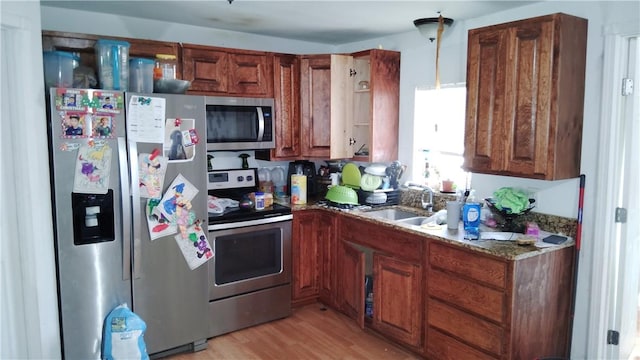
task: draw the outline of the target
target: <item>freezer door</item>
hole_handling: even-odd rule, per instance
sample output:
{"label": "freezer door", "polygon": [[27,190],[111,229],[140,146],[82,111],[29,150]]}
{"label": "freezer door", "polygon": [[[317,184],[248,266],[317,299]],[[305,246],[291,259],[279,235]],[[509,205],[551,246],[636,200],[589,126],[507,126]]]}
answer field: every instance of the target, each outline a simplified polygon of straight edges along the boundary
{"label": "freezer door", "polygon": [[[114,131],[108,138],[96,139],[85,133],[90,131],[93,120],[98,120],[85,109],[75,109],[66,102],[62,104],[62,93],[54,89],[50,93],[49,130],[52,188],[54,204],[55,243],[63,352],[66,359],[100,359],[103,322],[111,310],[123,303],[132,305],[128,240],[127,236],[128,211],[123,213],[122,208],[128,208],[128,198],[122,194],[128,190],[128,171],[124,125],[124,112],[107,114]],[[74,193],[74,177],[84,177],[85,173],[76,164],[82,164],[81,151],[92,144],[100,149],[99,156],[111,156],[107,194],[86,194],[79,191]],[[80,116],[78,131],[70,130],[70,118],[74,115]],[[63,93],[70,99],[73,95],[72,91]],[[89,95],[93,90],[85,90]],[[116,95],[124,96],[123,92]]]}
{"label": "freezer door", "polygon": [[[193,270],[190,269],[173,235],[150,240],[145,210],[147,198],[140,198],[139,188],[132,185],[133,223],[133,310],[144,319],[147,325],[145,340],[149,354],[153,354],[177,347],[194,343],[201,344],[206,341],[208,328],[207,321],[207,267],[206,263]],[[166,98],[166,118],[194,119],[195,128],[200,140],[196,145],[192,160],[177,159],[168,163],[163,186],[163,194],[177,176],[181,174],[200,191],[190,203],[197,217],[202,220],[205,230],[207,215],[206,161],[205,97],[197,96],[154,94],[127,94],[127,107],[133,97],[137,96]],[[138,155],[142,153],[151,154],[156,148],[162,155],[170,155],[162,149],[164,143],[137,143],[131,140],[128,141],[130,162],[132,167],[132,184],[140,184],[137,173]]]}

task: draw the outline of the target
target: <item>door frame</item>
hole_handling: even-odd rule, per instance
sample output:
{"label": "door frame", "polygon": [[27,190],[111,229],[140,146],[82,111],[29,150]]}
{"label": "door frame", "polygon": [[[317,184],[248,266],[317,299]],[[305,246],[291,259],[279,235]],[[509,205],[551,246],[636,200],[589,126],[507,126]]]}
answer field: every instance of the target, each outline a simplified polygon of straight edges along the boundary
{"label": "door frame", "polygon": [[615,321],[615,314],[612,310],[616,305],[617,278],[618,266],[617,260],[619,249],[614,241],[604,241],[610,239],[615,239],[618,225],[615,221],[615,210],[618,205],[617,200],[612,202],[612,196],[620,193],[619,184],[620,167],[624,164],[619,145],[623,139],[624,109],[621,104],[621,82],[626,72],[627,59],[620,55],[625,53],[630,37],[639,36],[637,23],[629,23],[607,25],[603,31],[604,40],[603,86],[598,159],[596,174],[595,219],[605,219],[594,224],[594,239],[601,239],[594,243],[593,254],[601,254],[593,257],[591,267],[592,274],[590,295],[587,355],[594,358],[608,358],[611,354],[611,346],[607,345],[607,332]]}

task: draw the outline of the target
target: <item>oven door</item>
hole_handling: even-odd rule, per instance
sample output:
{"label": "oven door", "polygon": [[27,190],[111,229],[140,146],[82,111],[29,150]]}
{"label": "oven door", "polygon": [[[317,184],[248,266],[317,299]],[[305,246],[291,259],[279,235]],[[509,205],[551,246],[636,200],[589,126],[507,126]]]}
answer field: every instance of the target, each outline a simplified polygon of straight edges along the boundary
{"label": "oven door", "polygon": [[211,301],[291,283],[291,223],[290,216],[286,216],[287,220],[275,222],[270,218],[271,223],[252,225],[260,221],[248,221],[246,227],[239,223],[233,223],[234,228],[210,231],[209,236],[214,253],[214,258],[208,262],[209,270],[209,297]]}

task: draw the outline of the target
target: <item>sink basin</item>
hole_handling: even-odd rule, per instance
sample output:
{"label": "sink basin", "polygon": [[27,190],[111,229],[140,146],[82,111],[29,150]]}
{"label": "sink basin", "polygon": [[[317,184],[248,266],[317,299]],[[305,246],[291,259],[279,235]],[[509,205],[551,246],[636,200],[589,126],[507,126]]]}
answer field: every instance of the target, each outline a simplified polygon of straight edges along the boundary
{"label": "sink basin", "polygon": [[411,225],[420,226],[429,217],[420,216],[416,216],[418,217],[403,218],[405,219],[396,220],[396,223],[400,225]]}
{"label": "sink basin", "polygon": [[410,218],[414,218],[417,216],[416,213],[411,212],[398,209],[390,208],[385,209],[369,211],[365,213],[366,215],[378,218],[390,220],[398,220]]}

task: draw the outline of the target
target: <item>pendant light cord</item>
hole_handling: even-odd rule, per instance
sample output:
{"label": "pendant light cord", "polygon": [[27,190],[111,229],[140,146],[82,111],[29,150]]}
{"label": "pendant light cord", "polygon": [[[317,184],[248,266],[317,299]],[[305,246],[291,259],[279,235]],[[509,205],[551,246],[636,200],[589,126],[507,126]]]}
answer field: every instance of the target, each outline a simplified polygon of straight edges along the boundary
{"label": "pendant light cord", "polygon": [[442,16],[443,15],[440,15],[438,21],[437,37],[436,54],[436,89],[440,89],[440,82],[439,61],[439,57],[441,41],[442,34],[444,30],[444,20]]}

